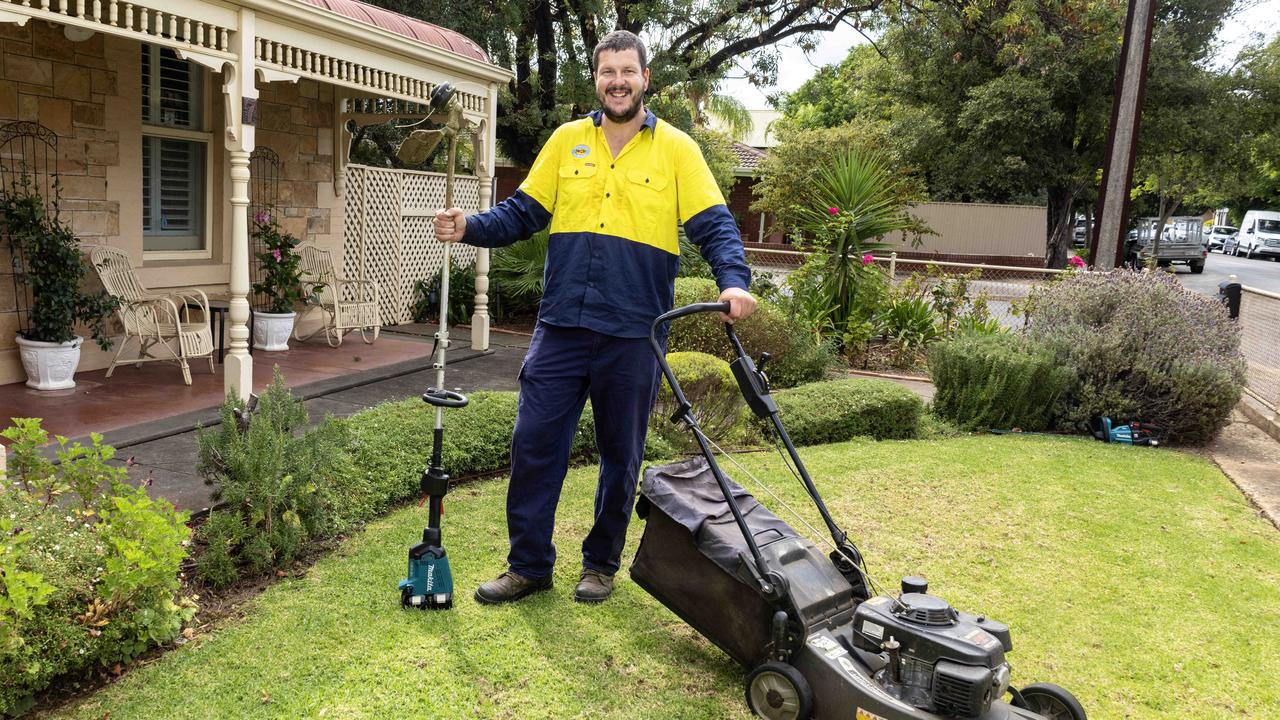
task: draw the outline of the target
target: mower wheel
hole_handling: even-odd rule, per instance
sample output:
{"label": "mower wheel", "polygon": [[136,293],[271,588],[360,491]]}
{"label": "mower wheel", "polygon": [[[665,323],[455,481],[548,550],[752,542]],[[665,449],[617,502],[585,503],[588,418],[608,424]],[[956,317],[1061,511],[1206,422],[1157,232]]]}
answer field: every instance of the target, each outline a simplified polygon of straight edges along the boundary
{"label": "mower wheel", "polygon": [[745,681],[745,692],[747,705],[755,715],[770,720],[810,720],[813,706],[813,695],[807,680],[795,667],[786,663],[771,661],[759,665],[749,673]]}
{"label": "mower wheel", "polygon": [[1049,720],[1086,720],[1086,714],[1082,706],[1070,692],[1060,686],[1050,683],[1033,683],[1014,694],[1014,705],[1037,713]]}

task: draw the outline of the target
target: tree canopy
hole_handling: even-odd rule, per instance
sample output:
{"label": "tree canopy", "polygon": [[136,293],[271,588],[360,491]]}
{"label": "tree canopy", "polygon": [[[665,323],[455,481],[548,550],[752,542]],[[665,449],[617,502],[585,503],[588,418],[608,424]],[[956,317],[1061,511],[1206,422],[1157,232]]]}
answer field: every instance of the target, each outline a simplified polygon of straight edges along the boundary
{"label": "tree canopy", "polygon": [[[808,128],[847,122],[885,123],[901,158],[922,173],[932,198],[955,201],[1048,203],[1047,256],[1051,267],[1065,265],[1077,203],[1094,199],[1105,147],[1126,4],[1118,0],[941,0],[899,7],[880,15],[881,37],[872,45],[855,48],[841,65],[821,72],[784,102],[785,125]],[[1152,68],[1201,68],[1206,64],[1216,32],[1234,0],[1172,0],[1160,5],[1152,50]],[[1188,94],[1175,83],[1152,82],[1148,85],[1146,117],[1186,101]]]}
{"label": "tree canopy", "polygon": [[[500,96],[497,134],[504,154],[521,164],[529,164],[551,131],[562,123],[595,107],[596,103],[591,75],[591,51],[602,37],[615,29],[626,29],[642,36],[649,46],[651,71],[650,94],[690,82],[697,97],[710,97],[725,74],[743,64],[750,80],[761,86],[776,81],[779,57],[777,43],[785,41],[813,47],[817,35],[879,8],[883,0],[836,4],[823,0],[434,0],[372,0],[376,5],[462,32],[483,46],[496,63],[513,69],[517,77]],[[699,109],[677,113],[672,123],[690,128]]]}

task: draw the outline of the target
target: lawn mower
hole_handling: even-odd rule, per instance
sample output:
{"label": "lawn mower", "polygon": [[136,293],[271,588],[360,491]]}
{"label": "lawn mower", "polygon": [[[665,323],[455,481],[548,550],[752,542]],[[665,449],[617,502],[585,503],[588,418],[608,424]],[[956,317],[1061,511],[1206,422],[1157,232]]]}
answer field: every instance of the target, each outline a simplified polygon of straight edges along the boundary
{"label": "lawn mower", "polygon": [[[435,336],[433,368],[436,372],[436,384],[421,397],[436,409],[436,415],[430,464],[420,477],[420,486],[429,511],[428,526],[423,530],[422,540],[409,549],[407,577],[399,582],[402,608],[447,609],[453,606],[453,583],[448,557],[443,545],[440,523],[443,512],[443,499],[449,488],[449,476],[442,467],[443,421],[445,408],[462,408],[468,404],[467,397],[444,388],[446,357],[450,343],[448,329],[448,310],[450,261],[450,244],[444,242],[440,292],[439,328]],[[440,130],[417,130],[410,136],[415,141],[401,146],[400,153],[424,161],[441,139],[448,138],[448,148],[445,197],[445,207],[452,207],[457,135],[463,121],[451,84],[443,83],[433,90],[430,99],[431,110],[448,109],[449,119]]]}
{"label": "lawn mower", "polygon": [[[699,458],[645,469],[636,513],[647,522],[630,573],[634,581],[747,669],[744,698],[755,715],[772,720],[1086,720],[1084,709],[1068,691],[1047,682],[1014,689],[1006,656],[1012,649],[1009,626],[990,618],[957,610],[930,592],[923,577],[905,577],[896,596],[879,592],[857,547],[835,523],[782,424],[763,369],[769,356],[762,354],[758,365],[746,354],[730,323],[724,326],[736,356],[730,368],[752,414],[767,420],[786,451],[785,458],[819,512],[831,542],[806,522],[815,540],[803,537],[724,474],[657,340],[662,324],[698,312],[728,312],[728,303],[702,303],[675,309],[655,319],[649,339],[678,406],[671,420],[688,426],[702,451]],[[825,555],[814,541],[829,545]]]}

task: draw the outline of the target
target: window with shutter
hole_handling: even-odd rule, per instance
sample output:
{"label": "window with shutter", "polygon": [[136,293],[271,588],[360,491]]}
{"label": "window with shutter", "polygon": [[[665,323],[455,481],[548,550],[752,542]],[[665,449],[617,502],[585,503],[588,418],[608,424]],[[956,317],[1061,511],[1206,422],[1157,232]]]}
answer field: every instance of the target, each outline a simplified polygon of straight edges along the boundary
{"label": "window with shutter", "polygon": [[209,143],[203,130],[202,70],[198,65],[180,59],[168,48],[143,45],[141,55],[143,136],[142,141],[142,190],[144,251],[196,251],[205,249],[206,168]]}

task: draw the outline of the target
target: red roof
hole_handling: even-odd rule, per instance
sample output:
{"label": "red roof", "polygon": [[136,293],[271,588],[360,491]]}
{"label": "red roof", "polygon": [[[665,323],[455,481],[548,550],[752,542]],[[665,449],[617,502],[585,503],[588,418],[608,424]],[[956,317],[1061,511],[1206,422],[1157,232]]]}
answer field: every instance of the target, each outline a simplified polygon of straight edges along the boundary
{"label": "red roof", "polygon": [[364,23],[375,26],[454,53],[484,62],[488,61],[487,55],[481,47],[462,34],[418,19],[412,18],[356,0],[301,0],[307,3]]}
{"label": "red roof", "polygon": [[737,167],[747,169],[755,169],[759,167],[767,155],[764,151],[758,149],[737,141],[732,142],[731,149],[734,153],[737,160]]}

